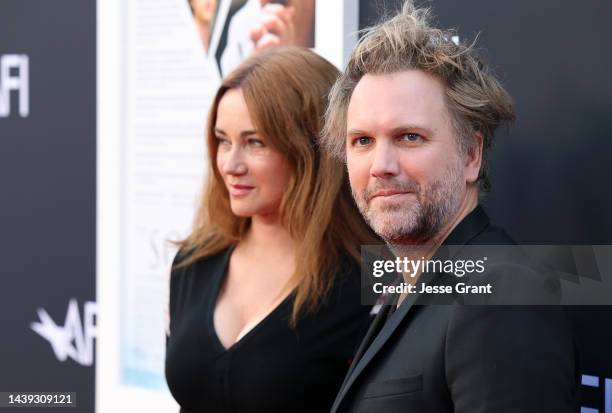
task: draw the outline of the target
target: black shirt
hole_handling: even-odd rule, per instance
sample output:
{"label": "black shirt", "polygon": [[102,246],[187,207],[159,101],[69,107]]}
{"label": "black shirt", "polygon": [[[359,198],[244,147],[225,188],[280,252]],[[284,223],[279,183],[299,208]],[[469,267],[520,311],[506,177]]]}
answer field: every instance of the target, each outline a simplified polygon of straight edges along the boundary
{"label": "black shirt", "polygon": [[213,314],[217,297],[227,271],[231,248],[202,260],[190,266],[172,271],[170,293],[170,336],[167,340],[166,363],[166,378],[172,394],[181,406],[181,412],[232,412],[236,413],[257,412],[328,412],[350,364],[351,359],[367,328],[370,307],[360,305],[360,279],[358,269],[338,275],[328,298],[315,314],[302,316],[294,329],[290,327],[289,322],[293,301],[292,293],[257,325],[227,350],[221,343],[214,329]]}

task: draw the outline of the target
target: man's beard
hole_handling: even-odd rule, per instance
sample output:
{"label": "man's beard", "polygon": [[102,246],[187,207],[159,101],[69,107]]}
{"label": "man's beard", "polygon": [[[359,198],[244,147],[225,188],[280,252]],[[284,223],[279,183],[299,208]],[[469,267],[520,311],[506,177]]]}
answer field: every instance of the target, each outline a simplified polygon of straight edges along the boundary
{"label": "man's beard", "polygon": [[[441,179],[433,182],[429,186],[424,188],[415,181],[379,180],[368,186],[362,194],[358,194],[353,191],[353,196],[361,213],[372,229],[389,245],[422,245],[434,239],[442,230],[458,210],[461,199],[462,175],[459,160],[447,169]],[[388,204],[375,209],[371,207],[368,202],[374,193],[384,189],[396,189],[412,193],[416,197],[406,201]]]}

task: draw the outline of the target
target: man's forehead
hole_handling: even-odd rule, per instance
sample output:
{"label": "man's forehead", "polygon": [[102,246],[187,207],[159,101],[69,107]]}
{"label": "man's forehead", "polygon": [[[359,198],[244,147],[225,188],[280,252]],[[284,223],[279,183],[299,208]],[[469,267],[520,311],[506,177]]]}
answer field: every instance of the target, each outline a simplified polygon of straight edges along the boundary
{"label": "man's forehead", "polygon": [[359,81],[354,90],[349,103],[347,114],[347,131],[354,129],[370,129],[384,126],[394,128],[404,124],[433,129],[437,123],[448,121],[448,116],[443,85],[438,79],[420,70],[411,70],[395,73],[379,75],[367,74]]}

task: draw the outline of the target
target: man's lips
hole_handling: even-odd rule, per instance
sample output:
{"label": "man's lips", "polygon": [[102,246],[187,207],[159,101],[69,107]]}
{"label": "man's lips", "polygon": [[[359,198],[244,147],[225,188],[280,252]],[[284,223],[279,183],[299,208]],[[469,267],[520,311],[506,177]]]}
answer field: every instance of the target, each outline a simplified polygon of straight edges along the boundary
{"label": "man's lips", "polygon": [[255,187],[251,186],[238,184],[229,184],[229,192],[231,196],[238,197],[246,195]]}
{"label": "man's lips", "polygon": [[370,198],[370,200],[371,200],[378,197],[383,198],[391,197],[399,195],[403,195],[411,193],[410,191],[399,189],[383,189],[385,190],[380,190],[375,192]]}

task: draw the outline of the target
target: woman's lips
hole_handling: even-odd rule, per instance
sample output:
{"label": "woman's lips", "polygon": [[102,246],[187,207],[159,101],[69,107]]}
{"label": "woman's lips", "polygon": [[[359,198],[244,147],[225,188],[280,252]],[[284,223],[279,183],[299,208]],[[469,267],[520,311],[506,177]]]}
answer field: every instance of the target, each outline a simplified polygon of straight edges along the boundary
{"label": "woman's lips", "polygon": [[253,186],[234,184],[230,184],[229,187],[229,192],[232,197],[240,197],[248,195],[254,188]]}

